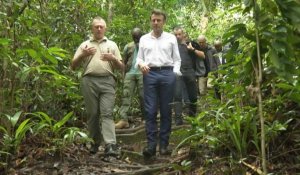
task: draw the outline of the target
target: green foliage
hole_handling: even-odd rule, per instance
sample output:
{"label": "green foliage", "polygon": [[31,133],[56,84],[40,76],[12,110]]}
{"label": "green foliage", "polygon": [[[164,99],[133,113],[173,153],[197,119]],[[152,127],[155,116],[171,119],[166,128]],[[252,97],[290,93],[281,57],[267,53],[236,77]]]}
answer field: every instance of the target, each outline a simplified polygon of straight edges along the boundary
{"label": "green foliage", "polygon": [[[203,144],[214,150],[226,149],[235,158],[241,159],[254,150],[259,153],[259,136],[261,132],[258,128],[257,110],[256,85],[258,47],[262,58],[263,76],[261,89],[263,97],[263,114],[266,119],[267,137],[267,145],[271,145],[282,134],[288,131],[297,120],[297,112],[300,102],[300,86],[299,81],[300,67],[300,32],[299,19],[300,5],[298,0],[264,0],[260,1],[244,0],[217,1],[201,0],[180,0],[162,1],[146,0],[125,2],[118,0],[113,1],[99,0],[82,1],[78,0],[69,1],[62,0],[58,1],[6,1],[0,2],[0,40],[0,117],[1,145],[7,146],[0,150],[0,155],[10,155],[11,149],[16,150],[29,131],[47,140],[54,149],[63,147],[64,143],[70,143],[79,138],[85,140],[88,136],[78,128],[69,126],[67,122],[73,122],[75,116],[79,119],[84,120],[83,109],[83,101],[79,91],[79,84],[80,72],[72,72],[69,68],[69,63],[78,45],[90,36],[90,24],[92,17],[101,16],[107,20],[108,30],[107,36],[115,41],[121,50],[131,39],[130,30],[135,27],[141,27],[145,33],[150,31],[149,18],[152,8],[161,8],[167,12],[168,16],[165,30],[170,32],[175,25],[183,25],[192,40],[203,32],[211,43],[216,38],[221,38],[230,48],[226,54],[227,64],[222,65],[218,73],[220,78],[214,82],[220,89],[224,95],[222,102],[208,98],[200,100],[200,106],[207,105],[196,118],[190,120],[192,128],[182,140],[176,149],[187,144],[194,146]],[[116,104],[120,106],[122,75],[118,74],[118,80]],[[191,165],[186,161],[177,168],[187,172]],[[295,130],[293,138],[299,147],[299,134]],[[26,119],[20,117],[27,112]],[[205,28],[205,19],[208,23]],[[11,116],[5,114],[16,114]]]}
{"label": "green foliage", "polygon": [[173,168],[176,170],[178,170],[182,172],[189,172],[191,170],[192,166],[192,162],[188,160],[184,160],[179,164],[181,165],[175,164],[173,164]]}
{"label": "green foliage", "polygon": [[59,120],[56,120],[52,117],[43,112],[34,112],[36,113],[32,113],[28,114],[28,115],[36,117],[38,119],[35,124],[33,128],[35,132],[33,133],[37,135],[45,133],[51,134],[49,135],[45,135],[47,137],[45,138],[49,137],[54,141],[54,145],[59,144],[56,146],[60,146],[56,149],[61,148],[61,146],[66,146],[65,142],[66,143],[71,143],[77,140],[78,140],[77,135],[83,141],[91,141],[86,134],[76,127],[71,127],[67,125],[67,122],[71,122],[74,116],[72,112],[67,113],[64,117]]}
{"label": "green foliage", "polygon": [[[15,153],[16,150],[24,138],[26,133],[31,129],[32,125],[32,124],[30,121],[30,119],[26,119],[23,121],[22,122],[20,120],[22,112],[20,111],[12,116],[5,114],[7,120],[6,124],[7,125],[3,127],[1,126],[0,128],[3,132],[3,138],[1,143],[2,147],[2,151],[8,152],[11,153]],[[21,123],[17,126],[18,121],[20,121]]]}
{"label": "green foliage", "polygon": [[6,114],[4,120],[5,125],[4,126],[0,126],[0,137],[1,135],[0,144],[1,148],[0,153],[0,168],[5,168],[9,165],[11,158],[11,156],[15,154],[19,147],[21,143],[24,139],[28,131],[31,131],[32,127],[32,124],[29,118],[22,121],[21,119],[22,113],[23,112],[19,111],[12,116]]}
{"label": "green foliage", "polygon": [[[238,100],[235,101],[231,100],[226,104],[216,104],[210,107],[208,111],[200,113],[196,118],[190,118],[190,121],[193,127],[190,132],[190,136],[186,137],[177,147],[175,151],[180,147],[185,144],[189,143],[193,145],[206,145],[210,148],[217,150],[224,147],[230,150],[230,154],[233,154],[235,158],[239,160],[247,155],[248,151],[253,150],[254,147],[259,151],[258,147],[259,143],[257,130],[256,119],[252,117],[256,112],[255,108],[245,107],[241,110]],[[240,93],[238,90],[236,93]],[[213,102],[205,101],[211,103]]]}
{"label": "green foliage", "polygon": [[[42,112],[38,112],[26,114],[27,119],[21,120],[22,112],[17,112],[14,116],[6,115],[7,119],[7,126],[0,126],[1,139],[0,143],[1,147],[0,154],[4,156],[0,160],[2,166],[5,167],[7,166],[10,160],[10,156],[14,155],[18,151],[19,147],[26,138],[35,137],[39,138],[40,143],[34,143],[48,151],[54,153],[63,151],[68,145],[77,142],[90,142],[91,140],[87,135],[87,134],[80,129],[76,127],[69,127],[66,123],[71,121],[73,116],[73,112],[70,112],[61,118],[63,119],[57,121],[53,118],[46,114]],[[27,132],[30,131],[30,133]]]}
{"label": "green foliage", "polygon": [[[219,86],[224,95],[222,102],[229,104],[225,109],[222,105],[211,101],[213,104],[207,110],[211,112],[202,112],[197,118],[197,120],[191,120],[193,127],[192,136],[196,133],[201,133],[199,138],[193,142],[204,143],[215,143],[204,139],[206,135],[210,135],[219,143],[228,148],[235,158],[239,159],[246,156],[255,149],[260,154],[259,147],[260,143],[259,138],[261,131],[257,128],[259,121],[256,114],[257,110],[255,106],[258,102],[256,85],[258,72],[258,56],[262,57],[263,77],[261,84],[261,88],[263,100],[263,117],[268,120],[265,124],[266,130],[266,145],[276,144],[275,140],[288,129],[288,122],[297,120],[296,111],[300,105],[299,96],[299,58],[299,28],[295,16],[299,16],[299,2],[295,1],[279,1],[268,0],[252,3],[255,1],[244,1],[243,6],[237,1],[231,1],[234,3],[224,3],[225,9],[235,13],[230,15],[235,18],[229,18],[230,25],[226,25],[223,18],[219,19],[225,28],[225,32],[222,37],[224,43],[231,46],[230,50],[226,53],[227,64],[221,66],[221,68],[218,72],[220,78],[212,83]],[[209,35],[213,36],[217,35],[215,31],[208,31]],[[217,19],[212,23],[216,26],[218,23]],[[205,131],[198,132],[200,128]],[[293,4],[291,7],[286,4]]]}

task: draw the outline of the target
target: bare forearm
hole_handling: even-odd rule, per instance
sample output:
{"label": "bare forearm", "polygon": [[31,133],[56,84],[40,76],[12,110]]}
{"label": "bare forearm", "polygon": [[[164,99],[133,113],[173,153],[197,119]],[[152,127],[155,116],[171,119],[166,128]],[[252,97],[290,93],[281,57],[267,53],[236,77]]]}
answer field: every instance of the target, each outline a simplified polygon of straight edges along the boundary
{"label": "bare forearm", "polygon": [[197,49],[193,47],[191,43],[190,42],[187,46],[187,48],[191,51],[193,51],[196,56],[200,58],[205,59],[205,55],[203,51],[197,50]]}
{"label": "bare forearm", "polygon": [[203,51],[197,50],[195,48],[194,52],[197,56],[203,59],[205,59],[205,55]]}
{"label": "bare forearm", "polygon": [[119,60],[115,58],[113,61],[112,61],[115,67],[121,70],[124,70],[124,66],[125,67],[122,61]]}
{"label": "bare forearm", "polygon": [[71,69],[74,70],[78,67],[79,67],[80,63],[81,65],[82,60],[82,56],[78,56],[80,57],[74,58],[73,59],[71,62]]}

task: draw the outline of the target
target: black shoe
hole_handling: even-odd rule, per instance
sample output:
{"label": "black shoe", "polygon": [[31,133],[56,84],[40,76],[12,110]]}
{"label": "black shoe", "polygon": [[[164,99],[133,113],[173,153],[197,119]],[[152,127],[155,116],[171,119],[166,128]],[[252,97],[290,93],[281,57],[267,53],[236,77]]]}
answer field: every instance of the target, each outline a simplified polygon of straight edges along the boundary
{"label": "black shoe", "polygon": [[92,154],[96,154],[98,151],[98,149],[99,145],[97,144],[92,144],[90,150],[88,151]]}
{"label": "black shoe", "polygon": [[171,150],[170,150],[166,147],[161,147],[159,151],[160,155],[171,155]]}
{"label": "black shoe", "polygon": [[154,149],[150,149],[149,147],[145,147],[143,150],[143,154],[144,158],[148,159],[154,156],[155,156],[156,150]]}
{"label": "black shoe", "polygon": [[107,144],[105,148],[105,151],[104,152],[106,156],[110,156],[117,157],[121,154],[120,153],[119,149],[118,149],[116,144]]}
{"label": "black shoe", "polygon": [[176,118],[175,120],[175,124],[176,126],[183,125],[183,120],[180,118]]}

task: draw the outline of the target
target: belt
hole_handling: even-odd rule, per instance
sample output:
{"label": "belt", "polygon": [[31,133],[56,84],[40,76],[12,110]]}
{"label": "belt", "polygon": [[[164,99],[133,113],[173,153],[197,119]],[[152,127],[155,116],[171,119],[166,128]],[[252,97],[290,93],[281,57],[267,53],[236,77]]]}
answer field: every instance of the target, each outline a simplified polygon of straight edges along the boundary
{"label": "belt", "polygon": [[173,66],[162,66],[160,67],[150,67],[150,71],[155,71],[168,70],[173,70]]}
{"label": "belt", "polygon": [[105,77],[114,76],[111,74],[103,74],[95,75],[91,74],[87,74],[82,77],[93,77],[97,78],[101,77]]}

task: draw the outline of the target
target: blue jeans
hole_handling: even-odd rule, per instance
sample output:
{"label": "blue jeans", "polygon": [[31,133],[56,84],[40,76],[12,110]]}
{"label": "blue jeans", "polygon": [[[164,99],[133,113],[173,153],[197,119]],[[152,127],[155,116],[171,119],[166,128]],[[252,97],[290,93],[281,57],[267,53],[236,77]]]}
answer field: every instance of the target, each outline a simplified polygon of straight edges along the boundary
{"label": "blue jeans", "polygon": [[159,70],[151,71],[147,74],[143,76],[144,90],[145,119],[146,123],[146,131],[148,146],[150,149],[155,150],[157,143],[157,135],[158,131],[157,122],[157,116],[158,106],[159,104],[160,115],[161,113],[160,119],[159,142],[160,147],[167,147],[169,144],[169,138],[171,131],[171,112],[172,108],[171,103],[172,103],[175,86],[176,77],[173,71],[171,70]]}

